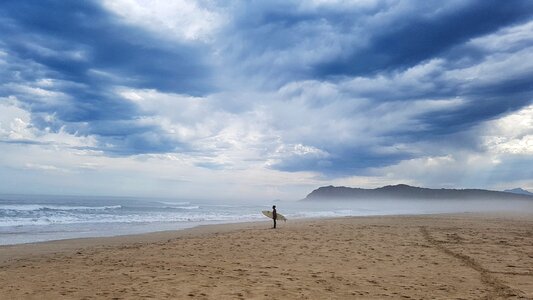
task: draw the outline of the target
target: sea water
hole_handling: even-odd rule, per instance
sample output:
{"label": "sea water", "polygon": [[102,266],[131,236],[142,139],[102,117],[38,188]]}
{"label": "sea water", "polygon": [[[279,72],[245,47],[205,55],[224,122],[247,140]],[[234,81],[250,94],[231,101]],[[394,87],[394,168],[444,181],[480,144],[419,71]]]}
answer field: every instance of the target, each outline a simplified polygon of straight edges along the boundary
{"label": "sea water", "polygon": [[0,196],[0,245],[5,245],[75,238],[111,236],[190,228],[200,225],[256,221],[269,221],[260,211],[270,209],[273,204],[277,205],[277,210],[289,219],[352,216],[432,213],[465,211],[464,207],[440,206],[435,203],[418,202],[414,204],[400,201],[387,201],[325,202],[321,203],[302,201],[292,201],[264,202],[251,200],[246,202],[224,201],[204,201],[165,199],[100,197],[33,196],[11,196]]}
{"label": "sea water", "polygon": [[133,198],[100,197],[32,196],[0,196],[0,245],[14,244],[74,238],[112,236],[189,228],[199,225],[258,220],[261,216],[260,211],[266,208],[256,204],[252,205],[229,205],[196,201],[161,200]]}

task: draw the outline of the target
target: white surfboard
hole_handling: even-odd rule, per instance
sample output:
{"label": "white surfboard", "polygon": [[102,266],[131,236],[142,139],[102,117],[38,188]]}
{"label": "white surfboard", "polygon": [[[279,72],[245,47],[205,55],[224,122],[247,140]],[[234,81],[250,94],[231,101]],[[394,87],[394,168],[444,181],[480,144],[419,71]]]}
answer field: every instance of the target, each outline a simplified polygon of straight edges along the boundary
{"label": "white surfboard", "polygon": [[[272,211],[265,210],[261,212],[267,217],[272,219],[273,217],[273,215]],[[277,213],[277,220],[280,220],[287,221],[286,217],[279,213]]]}

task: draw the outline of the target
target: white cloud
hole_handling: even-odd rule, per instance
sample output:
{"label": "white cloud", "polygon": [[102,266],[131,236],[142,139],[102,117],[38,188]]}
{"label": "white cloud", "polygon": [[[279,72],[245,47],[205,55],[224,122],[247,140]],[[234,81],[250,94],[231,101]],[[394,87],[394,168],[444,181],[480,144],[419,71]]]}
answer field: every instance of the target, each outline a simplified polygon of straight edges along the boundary
{"label": "white cloud", "polygon": [[26,163],[25,166],[26,169],[33,170],[45,171],[54,172],[59,172],[68,173],[71,171],[70,170],[52,165],[35,164],[31,163]]}
{"label": "white cloud", "polygon": [[0,102],[0,138],[6,140],[21,140],[28,139],[34,137],[29,124],[30,117],[30,113],[18,107],[14,103],[17,99],[13,97],[10,99],[6,98],[0,99],[3,103]]}
{"label": "white cloud", "polygon": [[[497,119],[485,122],[471,129],[469,135],[474,136],[479,135],[484,149],[457,150],[457,148],[441,149],[450,153],[437,156],[432,155],[426,148],[436,146],[422,142],[412,146],[421,150],[420,152],[423,156],[403,161],[395,165],[371,170],[374,178],[378,183],[385,182],[394,183],[402,182],[419,186],[438,187],[505,189],[516,187],[522,187],[530,190],[533,186],[532,175],[529,166],[533,161],[533,106],[531,105]],[[364,182],[361,178],[355,177],[354,178],[340,179],[341,182]],[[454,139],[451,135],[448,139]]]}
{"label": "white cloud", "polygon": [[86,49],[81,48],[65,49],[61,49],[61,50],[49,48],[44,46],[40,43],[33,41],[24,41],[24,46],[33,52],[37,53],[42,56],[47,57],[58,59],[63,59],[82,62],[87,61],[89,55]]}
{"label": "white cloud", "polygon": [[187,40],[196,40],[209,41],[218,28],[225,23],[224,16],[220,13],[203,6],[197,1],[179,0],[175,1],[157,0],[153,1],[139,0],[103,0],[104,6],[112,12],[121,17],[125,22],[143,27],[155,33],[168,37]]}
{"label": "white cloud", "polygon": [[484,132],[484,145],[488,148],[489,152],[497,154],[514,154],[533,155],[533,104],[518,111],[503,117],[499,119],[488,122],[483,126]]}
{"label": "white cloud", "polygon": [[412,184],[417,186],[441,188],[441,187],[456,188],[491,188],[494,182],[488,178],[492,175],[492,170],[499,164],[489,156],[468,152],[454,152],[456,153],[439,156],[428,156],[402,161],[395,165],[375,169],[371,172],[378,178],[386,178],[390,182]]}
{"label": "white cloud", "polygon": [[484,50],[491,53],[512,52],[519,50],[525,47],[529,47],[533,46],[533,21],[526,23],[504,28],[494,33],[473,39],[467,43],[467,44]]}
{"label": "white cloud", "polygon": [[[54,132],[47,128],[41,130],[34,126],[31,121],[31,113],[21,108],[15,97],[7,99],[7,102],[0,103],[0,139],[4,142],[19,142],[51,145],[55,147],[72,148],[94,147],[97,143],[95,138],[91,136],[78,136],[68,133],[62,128],[58,131]],[[49,121],[53,121],[54,115],[46,115],[45,118]]]}

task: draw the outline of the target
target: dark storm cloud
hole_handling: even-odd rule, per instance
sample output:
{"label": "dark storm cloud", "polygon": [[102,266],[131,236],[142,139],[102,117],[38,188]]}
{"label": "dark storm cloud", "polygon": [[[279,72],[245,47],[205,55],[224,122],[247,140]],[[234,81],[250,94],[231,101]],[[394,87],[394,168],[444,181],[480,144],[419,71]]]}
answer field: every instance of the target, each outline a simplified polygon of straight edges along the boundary
{"label": "dark storm cloud", "polygon": [[393,165],[403,160],[412,158],[412,155],[398,151],[394,153],[382,153],[378,150],[364,147],[358,148],[346,146],[337,149],[326,146],[322,148],[332,154],[325,157],[317,157],[313,155],[297,155],[285,157],[279,162],[273,165],[272,167],[279,170],[291,172],[306,171],[318,171],[324,175],[330,177],[339,177],[356,174],[363,175],[371,168],[378,168]]}
{"label": "dark storm cloud", "polygon": [[422,2],[376,1],[374,5],[364,6],[341,4],[312,6],[298,1],[246,2],[233,7],[234,19],[223,39],[229,38],[225,54],[246,70],[248,76],[256,76],[259,70],[268,77],[268,84],[283,84],[286,80],[305,79],[326,79],[338,76],[368,76],[383,72],[392,72],[405,69],[426,60],[443,55],[449,50],[479,36],[493,32],[501,28],[529,20],[533,11],[533,2],[525,0],[515,0],[507,2],[477,0],[473,1],[426,1]]}
{"label": "dark storm cloud", "polygon": [[[1,49],[7,56],[7,68],[0,72],[4,86],[0,90],[0,95],[7,96],[14,95],[32,111],[35,124],[43,127],[56,128],[63,126],[79,134],[93,134],[98,137],[103,149],[128,154],[152,152],[165,152],[175,150],[177,146],[167,138],[152,136],[165,133],[155,126],[148,127],[135,122],[140,113],[135,105],[117,97],[112,90],[117,86],[156,89],[160,91],[194,95],[201,95],[212,90],[212,85],[209,79],[210,70],[205,62],[205,52],[199,46],[160,40],[140,29],[124,25],[93,1],[51,1],[3,1],[0,10]],[[34,86],[41,79],[54,80],[54,85],[44,89],[57,93],[51,96],[20,91],[20,86]],[[51,114],[56,118],[55,125],[39,117],[44,114]],[[128,128],[121,128],[120,123],[128,122]],[[113,131],[114,138],[110,139],[109,131]],[[101,126],[102,121],[107,125]]]}
{"label": "dark storm cloud", "polygon": [[[398,150],[394,152],[382,152],[383,148],[402,143],[446,143],[445,151],[482,151],[481,139],[469,131],[472,127],[516,111],[533,102],[533,72],[521,69],[509,57],[522,57],[526,64],[529,57],[523,50],[532,47],[530,38],[524,38],[513,46],[502,44],[495,48],[481,43],[471,44],[476,38],[487,37],[486,44],[506,33],[505,29],[524,24],[533,19],[533,2],[517,0],[503,3],[497,1],[417,2],[383,1],[364,8],[326,6],[308,7],[300,2],[288,2],[272,4],[247,4],[240,8],[233,34],[238,42],[229,55],[237,53],[245,74],[250,77],[260,74],[266,75],[265,86],[280,87],[292,81],[312,80],[316,86],[328,82],[337,87],[336,94],[321,95],[319,90],[305,91],[313,85],[308,85],[288,97],[307,98],[301,103],[322,112],[303,116],[296,112],[294,117],[308,126],[315,137],[305,136],[289,139],[289,143],[301,143],[328,152],[327,158],[310,155],[287,155],[271,167],[286,171],[316,171],[328,174],[346,175],[363,173],[369,168],[395,164],[405,159],[444,154],[440,149]],[[369,133],[368,138],[376,138],[377,142],[355,146],[353,140],[341,141],[335,136],[344,132],[327,131],[320,124],[348,118],[351,111],[355,120],[371,122],[382,117],[357,105],[350,107],[349,103],[357,103],[359,98],[369,102],[375,107],[388,102],[399,102],[415,111],[410,123],[400,125],[376,135]],[[417,113],[416,101],[438,100],[460,99],[461,103],[427,111],[421,110]],[[408,74],[411,69],[422,68],[434,61],[439,61],[438,66],[418,77]],[[338,106],[337,115],[324,113],[325,108]],[[470,67],[479,69],[472,78],[466,78]],[[499,69],[490,67],[498,64],[507,66]],[[385,122],[394,124],[397,120],[388,118]],[[353,79],[354,83],[348,88],[346,82]],[[317,136],[329,136],[329,142]],[[369,111],[368,116],[360,113],[364,109]]]}
{"label": "dark storm cloud", "polygon": [[[407,106],[410,100],[448,98],[460,97],[463,101],[460,105],[420,114],[412,119],[420,124],[424,124],[423,129],[406,127],[400,127],[388,133],[387,138],[401,142],[410,142],[422,140],[431,141],[455,135],[448,143],[456,142],[458,146],[466,146],[476,148],[474,143],[465,143],[458,135],[481,123],[502,117],[533,103],[533,71],[515,73],[511,71],[507,74],[503,73],[498,80],[479,84],[475,82],[468,84],[451,80],[447,81],[437,78],[433,78],[434,88],[430,90],[416,91],[394,97],[387,101],[405,101]],[[380,97],[381,101],[388,97]],[[477,140],[477,136],[469,138]]]}
{"label": "dark storm cloud", "polygon": [[465,1],[466,5],[459,4],[457,8],[441,8],[446,3],[439,1],[424,5],[422,9],[417,9],[417,3],[412,2],[413,6],[408,13],[399,15],[397,19],[371,33],[368,44],[359,49],[348,50],[346,59],[333,59],[329,62],[318,65],[315,69],[318,76],[351,75],[362,75],[407,68],[428,59],[441,55],[451,48],[478,36],[492,32],[508,25],[522,22],[530,18],[533,11],[533,2],[525,0],[508,1],[504,4],[495,0],[490,1],[480,0],[478,1]]}
{"label": "dark storm cloud", "polygon": [[125,26],[93,1],[72,2],[46,1],[3,1],[1,9],[1,23],[3,31],[3,41],[8,51],[23,59],[36,62],[49,68],[50,74],[54,74],[62,79],[89,84],[98,84],[109,83],[110,78],[97,76],[89,71],[94,69],[112,74],[111,82],[141,88],[155,88],[162,91],[192,94],[202,94],[209,91],[209,70],[202,60],[202,52],[200,48],[184,44],[164,42],[153,37],[141,29]]}

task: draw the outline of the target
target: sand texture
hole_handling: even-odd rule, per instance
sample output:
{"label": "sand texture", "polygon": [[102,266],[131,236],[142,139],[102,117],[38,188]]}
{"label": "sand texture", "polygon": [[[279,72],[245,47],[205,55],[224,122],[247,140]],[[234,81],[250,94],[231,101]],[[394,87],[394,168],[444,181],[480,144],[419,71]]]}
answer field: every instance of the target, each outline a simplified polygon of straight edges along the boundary
{"label": "sand texture", "polygon": [[0,247],[0,298],[6,299],[300,299],[533,299],[533,215],[490,215],[462,214],[449,215],[367,217],[280,222],[278,230],[269,229],[270,222],[212,226],[183,231],[117,238],[78,240]]}

